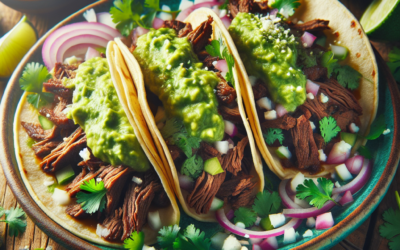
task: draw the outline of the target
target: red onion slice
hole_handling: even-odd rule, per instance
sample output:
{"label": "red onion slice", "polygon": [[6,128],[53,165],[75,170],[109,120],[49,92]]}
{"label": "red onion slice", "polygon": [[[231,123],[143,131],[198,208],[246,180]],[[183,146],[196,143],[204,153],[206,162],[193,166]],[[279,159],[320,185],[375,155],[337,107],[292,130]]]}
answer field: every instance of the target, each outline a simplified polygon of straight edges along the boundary
{"label": "red onion slice", "polygon": [[228,66],[226,60],[218,60],[214,66],[214,67],[222,72],[227,72],[229,71]]}
{"label": "red onion slice", "polygon": [[[56,30],[51,34],[47,38],[44,43],[42,49],[42,57],[44,62],[46,66],[49,70],[53,68],[55,62],[52,63],[52,59],[51,59],[54,54],[51,54],[50,51],[51,47],[56,39],[63,35],[67,33],[73,33],[79,30],[97,30],[107,34],[112,37],[120,37],[121,35],[117,30],[110,27],[106,25],[100,23],[88,22],[79,22],[64,26]],[[85,44],[91,44],[88,40]]]}
{"label": "red onion slice", "polygon": [[162,27],[164,23],[164,20],[161,19],[157,17],[155,17],[153,23],[152,27],[155,29],[158,29]]}
{"label": "red onion slice", "polygon": [[278,249],[278,242],[276,238],[277,237],[271,237],[269,238],[268,238],[264,240],[260,243],[259,244],[262,250],[274,250]]}
{"label": "red onion slice", "polygon": [[301,38],[302,43],[304,47],[308,48],[311,47],[316,39],[316,36],[315,36],[310,33],[306,31],[305,31]]}
{"label": "red onion slice", "polygon": [[308,79],[307,80],[306,87],[306,91],[307,93],[311,93],[316,97],[318,93],[320,87],[321,86]]}
{"label": "red onion slice", "polygon": [[277,104],[279,105],[276,105],[276,110],[278,117],[281,117],[288,113],[288,112],[281,104]]}
{"label": "red onion slice", "polygon": [[317,216],[316,221],[315,229],[319,230],[331,228],[334,224],[334,222],[331,211]]}
{"label": "red onion slice", "polygon": [[87,53],[88,47],[90,47],[95,48],[90,44],[81,44],[73,46],[66,51],[64,55],[65,59],[66,58],[73,56],[79,57],[83,59]]}
{"label": "red onion slice", "polygon": [[95,47],[106,47],[108,42],[108,40],[97,36],[91,35],[79,35],[81,36],[73,37],[71,38],[66,41],[58,48],[56,56],[56,61],[54,62],[63,62],[65,52],[70,48],[73,46],[81,44],[88,43]]}
{"label": "red onion slice", "polygon": [[[309,208],[305,209],[301,208],[289,209],[285,209],[283,210],[283,214],[287,217],[295,218],[304,219],[311,217],[315,217],[319,215],[328,211],[335,206],[335,202],[329,201],[325,203],[321,209],[314,207]],[[337,194],[336,194],[331,197],[336,201],[339,201],[341,197]]]}
{"label": "red onion slice", "polygon": [[281,227],[272,230],[266,231],[253,231],[245,229],[240,228],[236,226],[231,222],[228,220],[225,214],[224,209],[219,209],[216,213],[216,217],[221,226],[233,233],[237,235],[242,236],[246,238],[267,238],[282,235],[284,234],[284,230],[292,227],[296,228],[301,224],[302,220],[298,219],[291,219],[288,223]]}
{"label": "red onion slice", "polygon": [[343,163],[349,158],[351,150],[352,147],[349,144],[342,140],[343,141],[338,142],[333,145],[332,149],[328,155],[326,163],[329,164],[341,164]]}
{"label": "red onion slice", "polygon": [[364,160],[364,157],[360,155],[357,155],[353,157],[346,160],[345,164],[350,173],[355,174],[359,174],[362,168]]}
{"label": "red onion slice", "polygon": [[85,56],[85,61],[86,61],[92,58],[99,57],[100,57],[100,53],[96,50],[91,47],[89,47]]}
{"label": "red onion slice", "polygon": [[277,9],[272,9],[269,14],[271,15],[275,15],[280,11]]}
{"label": "red onion slice", "polygon": [[237,133],[238,132],[237,128],[235,124],[229,121],[225,120],[224,119],[225,129],[225,133],[227,133],[230,137],[234,137]]}
{"label": "red onion slice", "polygon": [[203,7],[210,8],[216,5],[221,5],[222,3],[215,1],[206,1],[208,2],[204,2],[196,4],[188,8],[187,8],[179,13],[176,19],[178,21],[184,21],[189,14],[196,9]]}
{"label": "red onion slice", "polygon": [[289,179],[284,179],[286,180],[282,180],[279,186],[279,194],[282,200],[283,205],[288,208],[293,209],[301,209],[301,208],[298,204],[294,203],[292,199],[289,196],[286,189],[287,185],[287,183],[291,180]]}
{"label": "red onion slice", "polygon": [[345,205],[354,201],[353,197],[350,191],[346,191],[342,198],[339,202],[339,204],[341,204],[342,206],[346,206]]}
{"label": "red onion slice", "polygon": [[372,171],[372,163],[369,159],[364,159],[363,167],[362,168],[359,174],[350,182],[338,188],[334,188],[332,192],[332,194],[338,194],[343,193],[347,191],[349,191],[353,194],[354,194],[358,191],[365,185],[369,178]]}
{"label": "red onion slice", "polygon": [[112,21],[112,18],[110,13],[108,12],[101,12],[96,14],[97,18],[97,22],[101,23],[110,27],[114,29],[116,29],[116,25],[118,25]]}

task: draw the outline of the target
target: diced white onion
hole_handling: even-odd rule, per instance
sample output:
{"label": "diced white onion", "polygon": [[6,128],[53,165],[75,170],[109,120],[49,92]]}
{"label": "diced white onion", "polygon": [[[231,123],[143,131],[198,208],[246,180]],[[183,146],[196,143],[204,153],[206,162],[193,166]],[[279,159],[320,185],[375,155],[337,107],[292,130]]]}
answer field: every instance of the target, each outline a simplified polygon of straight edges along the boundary
{"label": "diced white onion", "polygon": [[285,229],[284,234],[284,238],[283,242],[285,245],[290,244],[296,242],[296,236],[294,228],[288,228],[290,229]]}
{"label": "diced white onion", "polygon": [[95,12],[93,8],[92,8],[88,10],[83,13],[84,18],[89,22],[97,22],[97,17]]}
{"label": "diced white onion", "polygon": [[329,97],[325,95],[322,93],[321,92],[320,99],[322,103],[327,103],[329,101]]}
{"label": "diced white onion", "polygon": [[273,104],[271,100],[267,97],[263,97],[256,101],[256,102],[259,107],[267,110],[272,110]]}
{"label": "diced white onion", "polygon": [[307,98],[313,100],[314,98],[313,92],[312,94],[311,92],[307,94]]}
{"label": "diced white onion", "polygon": [[271,224],[274,228],[277,228],[285,224],[286,220],[285,215],[281,213],[276,213],[278,214],[270,214],[269,217]]}
{"label": "diced white onion", "polygon": [[161,220],[159,212],[159,210],[154,210],[156,211],[149,211],[148,213],[147,220],[150,227],[151,228],[156,231],[159,231],[162,227],[163,226]]}
{"label": "diced white onion", "polygon": [[353,177],[349,171],[348,170],[345,164],[341,164],[335,167],[336,172],[340,179],[342,179],[344,181],[348,181],[352,179],[353,179]]}
{"label": "diced white onion", "polygon": [[312,237],[313,236],[313,232],[309,229],[307,229],[303,235],[303,239],[304,238]]}
{"label": "diced white onion", "polygon": [[235,236],[231,234],[224,240],[224,243],[222,247],[222,250],[241,250],[242,246]]}
{"label": "diced white onion", "polygon": [[310,122],[310,125],[313,131],[314,131],[316,127],[314,123],[312,121],[308,121]]}
{"label": "diced white onion", "polygon": [[55,187],[52,197],[53,201],[57,204],[63,206],[63,205],[67,205],[69,204],[71,200],[69,195],[66,191],[56,188]]}
{"label": "diced white onion", "polygon": [[359,128],[355,123],[351,123],[350,126],[350,131],[353,133],[358,133],[359,129]]}
{"label": "diced white onion", "polygon": [[90,152],[86,146],[84,149],[83,149],[79,152],[79,156],[84,160],[82,161],[86,161],[90,160]]}
{"label": "diced white onion", "polygon": [[300,172],[298,172],[292,179],[290,183],[290,187],[292,192],[295,193],[296,193],[297,186],[304,183],[305,178],[304,174],[303,174]]}
{"label": "diced white onion", "polygon": [[254,86],[256,83],[257,78],[255,76],[251,76],[250,74],[249,79],[251,86]]}
{"label": "diced white onion", "polygon": [[53,178],[50,180],[44,180],[43,185],[47,187],[53,185],[55,183]]}
{"label": "diced white onion", "polygon": [[106,237],[111,233],[110,230],[104,227],[100,224],[97,224],[96,233],[99,237]]}
{"label": "diced white onion", "polygon": [[[161,12],[156,16],[159,18],[165,21],[168,20],[172,20],[172,18],[173,18],[171,14],[163,12]],[[163,5],[162,8],[162,10],[166,11],[170,11],[171,10],[169,6],[165,5]]]}
{"label": "diced white onion", "polygon": [[390,129],[386,129],[383,131],[383,135],[386,135],[390,133],[391,132]]}
{"label": "diced white onion", "polygon": [[188,8],[194,5],[195,4],[191,1],[186,0],[182,0],[179,6],[179,10],[183,10]]}
{"label": "diced white onion", "polygon": [[240,222],[238,222],[234,225],[240,228],[245,229],[246,228],[244,223]]}
{"label": "diced white onion", "polygon": [[319,149],[321,150],[318,150],[319,155],[319,159],[321,162],[325,162],[327,159],[327,157],[323,150],[324,149]]}
{"label": "diced white onion", "polygon": [[133,176],[132,179],[132,181],[139,185],[141,185],[143,182],[143,180],[135,176]]}
{"label": "diced white onion", "polygon": [[335,183],[335,187],[337,188],[341,187],[340,183],[337,181]]}
{"label": "diced white onion", "polygon": [[272,120],[277,119],[277,112],[275,110],[271,110],[269,111],[268,111],[264,113],[264,118],[267,120]]}
{"label": "diced white onion", "polygon": [[222,155],[227,153],[229,149],[229,142],[227,141],[218,141],[214,143],[215,150],[216,148]]}
{"label": "diced white onion", "polygon": [[220,18],[221,18],[225,16],[226,14],[227,16],[227,10],[226,9],[222,9],[221,11],[220,9],[220,16],[219,14]]}

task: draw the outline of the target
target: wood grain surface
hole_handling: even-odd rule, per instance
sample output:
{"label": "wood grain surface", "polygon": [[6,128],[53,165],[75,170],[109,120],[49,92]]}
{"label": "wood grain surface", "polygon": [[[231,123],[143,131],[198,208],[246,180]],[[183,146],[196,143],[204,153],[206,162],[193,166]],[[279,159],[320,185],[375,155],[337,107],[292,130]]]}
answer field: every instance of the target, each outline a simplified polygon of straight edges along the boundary
{"label": "wood grain surface", "polygon": [[[391,185],[387,194],[372,215],[357,229],[344,240],[331,249],[338,250],[365,249],[367,250],[388,249],[387,245],[388,241],[379,236],[379,227],[383,222],[382,217],[382,213],[390,207],[397,207],[394,194],[395,190],[400,190],[400,174],[397,173]],[[65,249],[56,243],[44,233],[28,218],[26,231],[20,237],[9,237],[6,225],[0,222],[0,250],[29,249],[52,247],[52,250]],[[39,36],[42,36],[45,32],[70,14],[79,9],[94,1],[92,0],[82,0],[77,3],[55,13],[36,15],[27,15],[28,18],[36,28]],[[19,20],[22,17],[23,13],[11,9],[0,2],[0,36],[12,28]],[[1,167],[0,169],[0,206],[9,209],[17,206],[16,200],[13,194],[7,185]],[[371,0],[342,0],[341,2],[359,19]],[[371,42],[381,54],[386,61],[388,53],[394,44]],[[2,95],[7,82],[0,80],[0,96]]]}

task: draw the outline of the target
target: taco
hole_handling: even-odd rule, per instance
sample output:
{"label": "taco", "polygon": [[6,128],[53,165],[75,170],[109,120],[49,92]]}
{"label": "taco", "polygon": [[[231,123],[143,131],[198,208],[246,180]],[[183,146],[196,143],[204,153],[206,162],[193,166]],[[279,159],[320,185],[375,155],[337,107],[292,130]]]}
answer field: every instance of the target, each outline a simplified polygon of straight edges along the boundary
{"label": "taco", "polygon": [[[171,172],[173,186],[184,211],[190,216],[200,221],[215,221],[215,211],[222,208],[227,209],[251,205],[257,193],[263,190],[264,184],[261,159],[255,146],[254,139],[243,106],[238,74],[225,39],[228,34],[221,21],[211,10],[206,9],[207,15],[200,19],[195,15],[191,15],[184,21],[166,21],[160,29],[153,29],[134,40],[129,49],[120,39],[115,39],[121,50],[133,78],[134,87],[138,92],[140,105],[147,123],[162,156],[167,171]],[[222,62],[225,66],[221,67]]]}
{"label": "taco", "polygon": [[[83,62],[75,60],[70,64],[57,63],[49,76],[45,67],[33,63],[28,65],[20,81],[28,81],[30,73],[39,72],[47,79],[43,84],[44,90],[40,97],[51,96],[49,103],[36,110],[31,103],[32,94],[26,93],[21,98],[14,123],[16,154],[21,176],[30,194],[44,212],[56,222],[79,237],[98,244],[112,246],[121,246],[122,242],[135,232],[148,244],[155,244],[158,231],[161,227],[179,223],[180,213],[174,194],[166,174],[140,110],[136,110],[136,120],[130,116],[130,111],[125,99],[118,96],[122,85],[132,81],[119,50],[110,43],[106,53],[107,57],[94,57]],[[131,100],[138,97],[131,95]]]}
{"label": "taco", "polygon": [[280,8],[280,1],[263,2],[239,0],[230,2],[228,8],[233,19],[228,29],[232,39],[229,40],[230,49],[240,72],[240,84],[247,113],[258,146],[267,164],[274,173],[282,179],[290,178],[300,171],[309,177],[324,176],[333,172],[338,164],[344,163],[351,153],[356,153],[359,147],[366,143],[365,137],[376,114],[378,101],[378,81],[377,66],[371,46],[359,23],[349,11],[344,11],[340,2],[328,0],[320,1],[305,0]]}

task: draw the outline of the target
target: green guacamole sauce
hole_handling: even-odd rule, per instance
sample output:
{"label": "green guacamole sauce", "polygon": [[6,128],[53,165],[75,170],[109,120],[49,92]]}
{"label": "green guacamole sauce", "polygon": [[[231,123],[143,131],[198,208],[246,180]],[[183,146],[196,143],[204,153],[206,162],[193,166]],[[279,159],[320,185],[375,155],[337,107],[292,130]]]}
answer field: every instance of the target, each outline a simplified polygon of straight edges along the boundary
{"label": "green guacamole sauce", "polygon": [[83,128],[86,134],[88,146],[96,157],[115,166],[120,165],[125,165],[130,167],[137,171],[145,171],[149,169],[149,163],[137,139],[125,113],[121,105],[111,79],[107,60],[103,58],[97,57],[89,60],[81,64],[77,70],[76,78],[69,87],[75,87],[73,98],[73,103],[69,110],[68,116]]}
{"label": "green guacamole sauce", "polygon": [[248,74],[264,80],[271,95],[272,100],[276,103],[282,104],[288,111],[293,111],[306,100],[306,92],[305,88],[306,82],[306,78],[300,68],[296,67],[297,55],[296,42],[294,36],[290,34],[288,29],[285,30],[282,26],[278,27],[270,20],[260,20],[259,17],[248,13],[239,13],[233,20],[231,25],[229,31],[235,43]]}
{"label": "green guacamole sauce", "polygon": [[152,29],[146,34],[139,37],[136,48],[133,53],[140,65],[143,73],[146,86],[162,101],[168,117],[176,117],[182,120],[185,127],[189,135],[200,139],[207,142],[213,142],[222,140],[224,133],[224,122],[221,116],[218,112],[218,104],[214,90],[219,81],[219,79],[215,73],[202,69],[203,65],[194,53],[190,43],[186,37],[182,38],[178,38],[175,30],[166,28],[162,28],[157,30]]}

